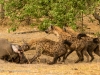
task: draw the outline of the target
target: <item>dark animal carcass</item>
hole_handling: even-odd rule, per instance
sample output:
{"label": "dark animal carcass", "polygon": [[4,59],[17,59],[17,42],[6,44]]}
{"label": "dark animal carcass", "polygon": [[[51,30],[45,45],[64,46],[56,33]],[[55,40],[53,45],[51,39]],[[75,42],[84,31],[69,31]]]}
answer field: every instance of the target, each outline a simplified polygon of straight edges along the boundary
{"label": "dark animal carcass", "polygon": [[8,40],[4,39],[0,39],[0,59],[1,59],[11,62],[12,61],[18,63],[23,63],[27,62],[27,60],[25,56],[24,55],[24,54],[22,50],[20,45],[19,47],[19,45],[10,43]]}

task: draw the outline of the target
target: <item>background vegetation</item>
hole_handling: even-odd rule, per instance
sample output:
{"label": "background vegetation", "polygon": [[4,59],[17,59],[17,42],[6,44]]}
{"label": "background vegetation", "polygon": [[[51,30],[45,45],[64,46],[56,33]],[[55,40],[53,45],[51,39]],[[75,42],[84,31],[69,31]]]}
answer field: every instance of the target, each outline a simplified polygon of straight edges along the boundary
{"label": "background vegetation", "polygon": [[[88,14],[92,14],[95,6],[97,6],[100,2],[100,0],[0,0],[1,7],[3,7],[2,11],[0,12],[3,12],[5,16],[10,18],[12,20],[13,24],[12,23],[13,30],[16,30],[17,26],[14,22],[16,21],[16,20],[20,22],[25,21],[26,21],[27,25],[31,25],[32,26],[36,25],[38,26],[40,30],[45,30],[45,28],[46,28],[51,24],[57,25],[61,27],[65,26],[66,25],[71,26],[74,30],[76,27],[76,23],[75,23],[76,21],[81,19],[82,17],[82,13],[87,15]],[[35,19],[36,19],[37,22],[35,23],[30,21],[34,19]],[[42,18],[42,21],[39,19]]]}

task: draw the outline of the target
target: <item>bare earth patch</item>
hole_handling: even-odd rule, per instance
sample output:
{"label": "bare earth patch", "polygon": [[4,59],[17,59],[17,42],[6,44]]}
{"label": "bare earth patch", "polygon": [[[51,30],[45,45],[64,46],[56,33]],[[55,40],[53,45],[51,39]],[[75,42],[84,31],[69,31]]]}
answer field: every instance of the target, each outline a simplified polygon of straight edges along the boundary
{"label": "bare earth patch", "polygon": [[[47,62],[43,62],[43,60],[52,61],[52,58],[48,56],[43,55],[39,58],[41,59],[40,63],[36,62],[32,64],[20,64],[10,63],[0,60],[0,75],[100,75],[100,56],[99,58],[96,54],[95,57],[95,58],[93,62],[89,63],[86,62],[86,57],[84,61],[85,62],[81,62],[76,64],[74,63],[77,59],[77,56],[75,52],[71,54],[68,58],[67,60],[66,58],[66,62],[61,64],[62,63],[53,64],[55,65],[49,65],[45,63]],[[39,38],[43,38],[43,37],[53,40],[57,41],[57,38],[53,35],[48,35],[43,32],[25,33],[27,34],[13,34],[19,32],[34,30],[32,28],[24,27],[19,28],[16,32],[14,32],[8,33],[7,30],[9,28],[5,27],[0,27],[0,38],[5,38],[9,40],[10,42],[15,43],[22,45],[23,43],[22,39],[23,40],[25,40],[27,42],[32,39]],[[28,58],[32,58],[34,56],[35,50],[31,50],[27,52],[25,52],[26,57]]]}

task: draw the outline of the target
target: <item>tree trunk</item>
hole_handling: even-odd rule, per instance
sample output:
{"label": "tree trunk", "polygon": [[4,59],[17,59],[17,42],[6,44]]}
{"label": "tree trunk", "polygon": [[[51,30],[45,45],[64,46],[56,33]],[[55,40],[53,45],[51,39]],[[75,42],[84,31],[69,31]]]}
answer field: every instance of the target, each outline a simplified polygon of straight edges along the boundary
{"label": "tree trunk", "polygon": [[3,8],[4,4],[0,4],[0,19],[4,19],[4,9]]}

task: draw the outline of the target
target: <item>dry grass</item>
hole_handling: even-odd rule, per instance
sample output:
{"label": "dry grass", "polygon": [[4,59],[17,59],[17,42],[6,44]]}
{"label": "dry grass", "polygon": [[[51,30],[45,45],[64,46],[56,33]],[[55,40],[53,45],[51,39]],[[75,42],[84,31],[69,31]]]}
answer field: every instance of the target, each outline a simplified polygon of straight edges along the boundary
{"label": "dry grass", "polygon": [[[41,61],[40,63],[26,64],[20,64],[10,63],[0,60],[0,75],[100,75],[100,56],[99,58],[96,54],[95,56],[95,60],[91,63],[86,63],[86,59],[85,58],[84,62],[81,62],[76,64],[74,63],[77,59],[76,53],[75,52],[71,55],[70,55],[66,61],[67,62],[62,64],[58,63],[53,65],[49,65],[44,62]],[[50,39],[53,40],[57,40],[57,38],[53,35],[47,35],[43,32],[39,32],[26,34],[19,34],[7,33],[7,28],[0,28],[1,29],[0,32],[0,36],[1,38],[5,38],[12,42],[20,44],[23,44],[22,40],[25,39],[23,40],[28,41],[32,39],[45,37]],[[25,54],[27,57],[28,58],[34,57],[33,56],[35,52],[36,51],[27,51],[29,52],[25,52]],[[46,59],[52,61],[52,58],[47,56],[40,56],[42,57],[39,59],[43,60],[41,59]],[[25,27],[23,30],[22,28],[16,31],[17,32],[24,31],[33,30],[31,29],[30,28],[26,30]]]}
{"label": "dry grass", "polygon": [[21,64],[7,63],[4,62],[3,64],[0,64],[0,75],[23,75],[21,74],[26,75],[100,75],[100,65],[99,67],[100,63],[99,62],[95,63],[94,62],[92,63],[83,63],[73,64],[75,63],[71,64],[70,63],[68,64],[60,64],[50,65],[39,63],[41,64]]}

